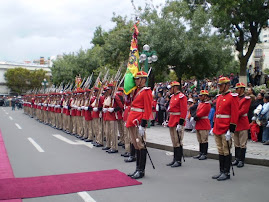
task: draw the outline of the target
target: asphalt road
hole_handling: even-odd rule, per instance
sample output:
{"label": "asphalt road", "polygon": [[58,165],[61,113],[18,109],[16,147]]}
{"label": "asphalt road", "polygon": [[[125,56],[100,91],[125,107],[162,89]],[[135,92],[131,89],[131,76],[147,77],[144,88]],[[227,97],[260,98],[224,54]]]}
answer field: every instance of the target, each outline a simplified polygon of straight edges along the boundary
{"label": "asphalt road", "polygon": [[[186,157],[186,161],[181,168],[171,168],[164,165],[172,160],[168,152],[155,149],[148,149],[154,162],[156,169],[153,170],[149,160],[147,162],[145,178],[138,180],[143,183],[142,185],[102,190],[86,192],[82,193],[87,196],[83,198],[77,193],[28,199],[22,201],[27,202],[81,202],[85,201],[112,202],[130,202],[141,201],[145,202],[150,201],[160,202],[167,201],[171,202],[176,201],[195,202],[216,201],[220,202],[235,201],[249,202],[258,201],[269,201],[268,193],[269,177],[269,171],[268,167],[248,165],[241,169],[235,168],[235,177],[222,183],[212,179],[210,177],[218,172],[218,161],[214,160],[201,161]],[[99,148],[91,148],[89,143],[81,143],[74,137],[40,123],[33,119],[23,114],[22,110],[18,111],[11,111],[12,108],[0,107],[0,126],[5,144],[15,177],[28,177],[70,173],[85,172],[112,169],[117,169],[125,173],[133,172],[135,168],[135,163],[124,163],[123,158],[119,155],[123,152],[122,148],[118,154],[109,154],[103,151]],[[36,148],[30,141],[34,142],[41,148]],[[90,199],[86,199],[89,195]]]}

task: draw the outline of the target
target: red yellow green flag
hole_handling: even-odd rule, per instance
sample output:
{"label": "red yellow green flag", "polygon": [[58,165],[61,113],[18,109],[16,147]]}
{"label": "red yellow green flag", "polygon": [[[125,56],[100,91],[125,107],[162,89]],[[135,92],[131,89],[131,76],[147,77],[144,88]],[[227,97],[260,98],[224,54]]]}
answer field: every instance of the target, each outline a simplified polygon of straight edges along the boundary
{"label": "red yellow green flag", "polygon": [[138,44],[137,37],[139,33],[138,28],[137,29],[138,21],[134,26],[134,31],[132,39],[130,48],[129,59],[125,76],[124,81],[124,93],[127,95],[131,93],[132,91],[132,90],[136,89],[134,78],[134,77],[139,70],[139,59]]}

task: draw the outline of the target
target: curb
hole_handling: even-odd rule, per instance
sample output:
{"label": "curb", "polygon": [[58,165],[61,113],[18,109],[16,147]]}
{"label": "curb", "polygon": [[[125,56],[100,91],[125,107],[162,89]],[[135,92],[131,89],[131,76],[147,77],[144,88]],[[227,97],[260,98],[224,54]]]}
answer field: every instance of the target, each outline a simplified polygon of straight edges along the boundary
{"label": "curb", "polygon": [[[265,159],[262,159],[248,158],[246,156],[245,161],[246,164],[257,165],[269,167],[269,160]],[[155,143],[147,142],[147,146],[151,148],[163,150],[172,152],[173,151],[173,147],[171,146],[163,145]],[[190,157],[194,156],[198,154],[198,151],[188,149],[184,149],[184,156],[186,157]],[[218,154],[210,153],[209,152],[207,156],[209,159],[213,159],[218,160]]]}

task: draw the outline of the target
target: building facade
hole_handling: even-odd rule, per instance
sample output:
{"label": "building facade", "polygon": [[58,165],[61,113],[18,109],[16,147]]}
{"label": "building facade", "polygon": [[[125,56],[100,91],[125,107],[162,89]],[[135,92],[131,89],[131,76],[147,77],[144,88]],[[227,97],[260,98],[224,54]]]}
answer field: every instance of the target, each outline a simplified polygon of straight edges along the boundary
{"label": "building facade", "polygon": [[260,36],[260,42],[256,44],[256,46],[249,60],[248,65],[252,65],[252,67],[259,67],[263,72],[265,69],[269,69],[269,27],[266,27],[262,29]]}
{"label": "building facade", "polygon": [[[20,67],[25,68],[31,71],[42,69],[47,72],[46,75],[47,76],[51,76],[51,70],[49,66],[47,65],[30,64],[26,64],[22,63],[23,64],[18,63],[0,62],[0,95],[8,95],[10,94],[10,90],[6,85],[6,83],[4,75],[7,70],[12,68],[16,68]],[[41,80],[40,82],[42,82]]]}

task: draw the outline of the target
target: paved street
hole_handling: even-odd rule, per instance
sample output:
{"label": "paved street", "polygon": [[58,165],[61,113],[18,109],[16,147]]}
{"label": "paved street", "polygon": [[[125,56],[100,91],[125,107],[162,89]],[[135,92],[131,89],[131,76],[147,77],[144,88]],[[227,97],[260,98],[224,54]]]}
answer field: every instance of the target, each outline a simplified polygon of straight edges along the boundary
{"label": "paved street", "polygon": [[[209,159],[205,161],[201,161],[186,157],[186,161],[181,168],[170,168],[164,165],[172,160],[170,152],[154,149],[149,149],[151,156],[156,168],[154,171],[148,159],[147,163],[146,172],[146,177],[140,180],[143,184],[142,185],[87,192],[85,193],[93,199],[84,199],[77,193],[28,199],[24,199],[23,202],[56,202],[93,201],[104,202],[111,201],[115,202],[154,201],[158,202],[167,201],[178,201],[195,202],[216,201],[220,202],[235,201],[251,202],[254,201],[268,201],[268,193],[269,171],[268,167],[250,165],[246,164],[244,168],[235,168],[235,177],[228,181],[220,182],[211,179],[210,177],[218,172],[218,161]],[[99,148],[92,148],[91,143],[86,143],[78,140],[74,137],[40,123],[33,119],[23,114],[23,111],[11,111],[11,108],[7,108],[0,107],[0,126],[5,144],[15,177],[27,177],[70,173],[85,172],[112,169],[117,169],[125,173],[133,172],[135,168],[135,163],[124,163],[123,158],[119,155],[124,151],[121,149],[119,154],[108,154]],[[148,140],[153,141],[163,135],[167,129],[159,127],[148,129]],[[188,143],[188,135],[195,135],[186,133],[185,142],[186,148]],[[167,141],[170,141],[169,133],[167,133]],[[194,140],[191,147],[195,147]],[[212,142],[213,138],[210,138],[210,145]]]}

